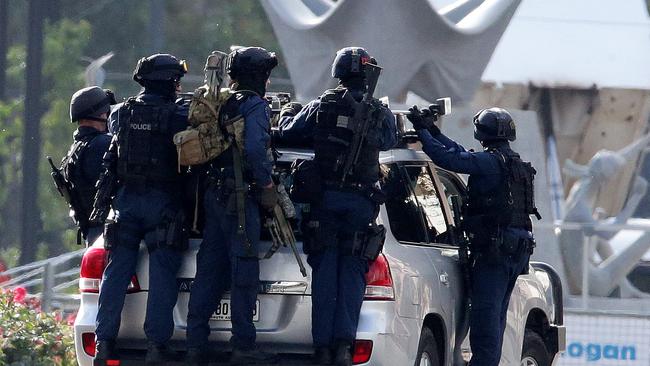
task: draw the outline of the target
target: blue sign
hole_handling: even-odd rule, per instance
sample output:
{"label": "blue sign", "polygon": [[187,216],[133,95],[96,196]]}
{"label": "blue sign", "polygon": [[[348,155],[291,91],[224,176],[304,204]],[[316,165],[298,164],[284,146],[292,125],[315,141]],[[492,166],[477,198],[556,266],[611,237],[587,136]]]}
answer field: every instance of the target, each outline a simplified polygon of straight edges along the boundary
{"label": "blue sign", "polygon": [[584,359],[590,362],[595,362],[601,360],[611,360],[634,361],[637,357],[637,348],[633,345],[627,345],[623,346],[611,344],[607,344],[591,343],[585,344],[578,342],[572,342],[567,347],[566,352],[563,353],[563,357],[582,359]]}

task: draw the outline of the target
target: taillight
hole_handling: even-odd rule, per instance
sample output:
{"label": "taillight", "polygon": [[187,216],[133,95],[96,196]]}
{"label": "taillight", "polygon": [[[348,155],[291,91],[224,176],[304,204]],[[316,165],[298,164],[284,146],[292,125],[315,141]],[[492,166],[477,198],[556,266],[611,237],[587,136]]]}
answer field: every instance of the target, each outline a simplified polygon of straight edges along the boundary
{"label": "taillight", "polygon": [[95,334],[93,333],[83,333],[82,336],[82,342],[83,348],[86,354],[92,357],[96,356],[95,355],[96,344],[95,339]]}
{"label": "taillight", "polygon": [[354,342],[353,359],[353,364],[361,364],[366,363],[370,360],[372,352],[373,342],[369,340],[357,340]]}
{"label": "taillight", "polygon": [[[98,293],[100,288],[102,277],[107,264],[108,253],[104,248],[98,247],[92,247],[87,250],[82,259],[80,269],[79,290],[83,293]],[[133,275],[127,289],[127,293],[133,293],[141,291],[141,289],[137,277]]]}
{"label": "taillight", "polygon": [[369,271],[366,274],[366,283],[365,300],[394,300],[394,291],[392,278],[389,265],[387,260],[383,254],[380,254],[374,262],[370,263]]}
{"label": "taillight", "polygon": [[90,247],[84,254],[81,262],[79,286],[80,292],[91,293],[98,293],[102,276],[107,262],[107,253],[105,249],[100,247]]}

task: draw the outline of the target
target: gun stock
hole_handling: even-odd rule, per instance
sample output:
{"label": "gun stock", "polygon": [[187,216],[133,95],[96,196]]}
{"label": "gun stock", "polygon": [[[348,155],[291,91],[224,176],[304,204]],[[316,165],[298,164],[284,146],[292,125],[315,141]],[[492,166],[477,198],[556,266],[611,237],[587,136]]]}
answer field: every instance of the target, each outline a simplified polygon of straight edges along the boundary
{"label": "gun stock", "polygon": [[367,84],[367,88],[360,103],[356,103],[348,93],[343,97],[350,103],[354,105],[355,111],[352,124],[353,128],[353,138],[345,161],[343,170],[342,183],[344,183],[352,172],[359,158],[364,142],[372,121],[372,117],[374,110],[373,101],[373,97],[382,68],[373,64],[365,63],[365,72]]}

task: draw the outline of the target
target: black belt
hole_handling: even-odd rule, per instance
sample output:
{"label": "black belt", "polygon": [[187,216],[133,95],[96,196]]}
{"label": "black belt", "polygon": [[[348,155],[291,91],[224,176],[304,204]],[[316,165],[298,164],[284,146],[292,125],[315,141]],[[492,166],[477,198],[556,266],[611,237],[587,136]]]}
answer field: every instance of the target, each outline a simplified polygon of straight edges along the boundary
{"label": "black belt", "polygon": [[370,184],[355,183],[347,182],[343,183],[334,181],[326,181],[323,186],[327,189],[337,190],[341,191],[362,192],[369,190],[373,186]]}

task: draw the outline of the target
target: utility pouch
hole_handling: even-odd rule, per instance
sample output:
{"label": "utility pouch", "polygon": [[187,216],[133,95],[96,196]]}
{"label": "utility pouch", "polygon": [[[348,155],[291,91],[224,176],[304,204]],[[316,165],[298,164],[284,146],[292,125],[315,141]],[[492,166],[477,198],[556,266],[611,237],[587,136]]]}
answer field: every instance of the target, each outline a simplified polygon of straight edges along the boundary
{"label": "utility pouch", "polygon": [[361,253],[361,257],[367,260],[372,261],[376,260],[383,248],[386,236],[386,230],[384,226],[375,224],[368,227],[365,234],[365,241],[363,249]]}
{"label": "utility pouch", "polygon": [[185,213],[181,210],[175,215],[167,227],[165,239],[165,245],[175,250],[182,251],[186,250],[189,245],[189,232],[185,224]]}
{"label": "utility pouch", "polygon": [[108,221],[104,226],[104,230],[103,234],[104,240],[104,250],[110,250],[118,245],[118,241],[119,223],[114,221]]}
{"label": "utility pouch", "polygon": [[383,190],[378,187],[373,185],[369,190],[368,192],[368,196],[371,201],[378,205],[380,205],[384,204],[387,200],[387,195]]}
{"label": "utility pouch", "polygon": [[292,177],[293,183],[290,192],[291,201],[298,203],[311,203],[318,202],[322,196],[323,188],[322,180],[318,166],[316,162],[312,160],[296,160],[292,166]]}
{"label": "utility pouch", "polygon": [[506,233],[502,233],[496,239],[498,251],[503,255],[514,255],[520,250],[520,246],[525,244],[526,240],[518,237],[514,235],[510,235]]}
{"label": "utility pouch", "polygon": [[303,252],[306,254],[311,254],[319,252],[325,249],[327,245],[327,240],[324,236],[324,234],[320,228],[320,222],[313,220],[309,220],[307,221],[303,221],[302,225],[303,239]]}

